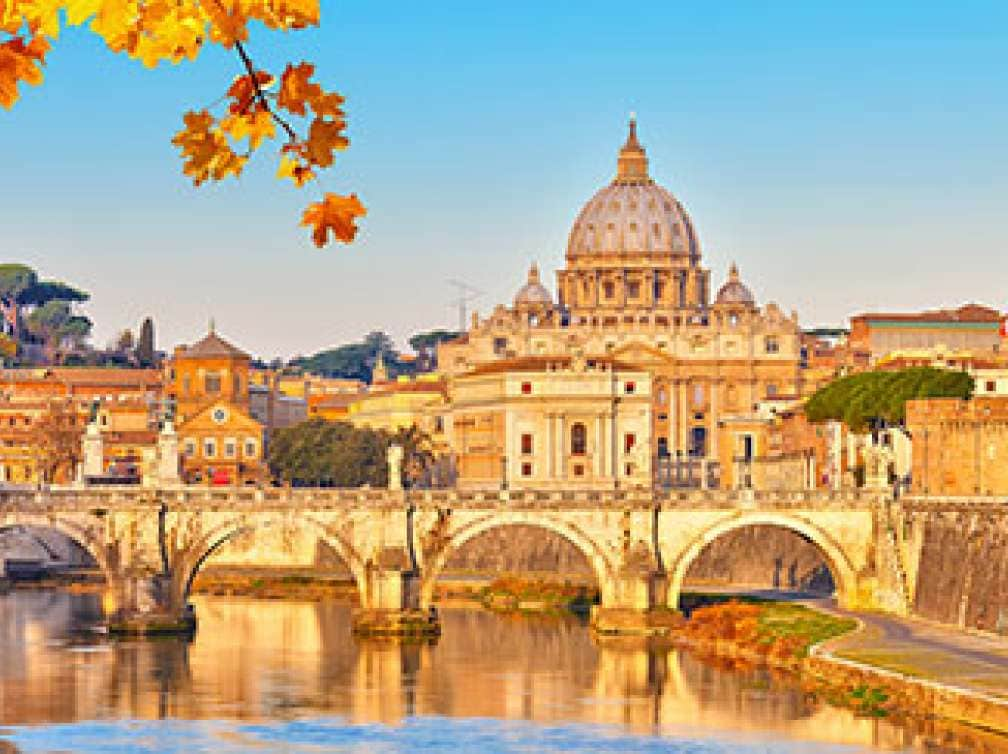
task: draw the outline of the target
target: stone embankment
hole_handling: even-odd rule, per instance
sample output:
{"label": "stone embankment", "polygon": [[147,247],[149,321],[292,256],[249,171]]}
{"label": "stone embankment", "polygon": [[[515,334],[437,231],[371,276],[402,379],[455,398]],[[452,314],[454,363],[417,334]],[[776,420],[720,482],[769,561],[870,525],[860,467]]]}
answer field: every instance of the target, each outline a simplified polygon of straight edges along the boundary
{"label": "stone embankment", "polygon": [[913,609],[918,616],[963,628],[1002,633],[1008,631],[1008,514],[1008,506],[986,509],[918,513],[913,525],[924,529],[918,534],[922,539]]}

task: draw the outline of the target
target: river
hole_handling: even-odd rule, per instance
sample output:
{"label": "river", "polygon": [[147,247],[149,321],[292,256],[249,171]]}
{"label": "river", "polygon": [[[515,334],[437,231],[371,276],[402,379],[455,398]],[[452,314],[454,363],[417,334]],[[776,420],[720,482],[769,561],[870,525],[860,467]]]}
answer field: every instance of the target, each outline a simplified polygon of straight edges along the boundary
{"label": "river", "polygon": [[16,591],[0,598],[0,752],[308,752],[331,751],[372,752],[476,751],[483,752],[663,752],[763,754],[948,751],[921,734],[886,720],[866,719],[808,698],[795,682],[761,670],[724,670],[682,651],[650,648],[641,640],[599,639],[576,618],[505,616],[478,609],[443,609],[443,636],[434,644],[410,645],[355,641],[350,633],[350,608],[346,604],[203,597],[193,599],[201,623],[194,641],[115,642],[86,630],[99,619],[98,597],[57,591]]}

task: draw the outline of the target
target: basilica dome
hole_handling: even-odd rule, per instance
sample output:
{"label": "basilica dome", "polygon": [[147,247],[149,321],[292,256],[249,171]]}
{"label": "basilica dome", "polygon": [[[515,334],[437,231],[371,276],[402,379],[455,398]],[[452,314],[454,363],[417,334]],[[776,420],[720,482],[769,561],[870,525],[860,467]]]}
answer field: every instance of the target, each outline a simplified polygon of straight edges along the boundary
{"label": "basilica dome", "polygon": [[753,293],[740,279],[737,267],[734,263],[730,267],[728,280],[722,285],[717,294],[715,304],[718,305],[755,307],[755,299]]}
{"label": "basilica dome", "polygon": [[567,257],[572,260],[595,255],[616,254],[620,255],[657,254],[687,257],[695,263],[700,253],[700,246],[691,219],[677,199],[649,176],[646,152],[637,139],[635,119],[631,118],[628,137],[619,154],[616,178],[592,197],[578,215],[568,238]]}
{"label": "basilica dome", "polygon": [[552,297],[548,290],[541,284],[539,272],[537,264],[533,263],[530,268],[526,284],[521,287],[515,296],[514,301],[515,307],[528,306],[547,306],[552,304]]}

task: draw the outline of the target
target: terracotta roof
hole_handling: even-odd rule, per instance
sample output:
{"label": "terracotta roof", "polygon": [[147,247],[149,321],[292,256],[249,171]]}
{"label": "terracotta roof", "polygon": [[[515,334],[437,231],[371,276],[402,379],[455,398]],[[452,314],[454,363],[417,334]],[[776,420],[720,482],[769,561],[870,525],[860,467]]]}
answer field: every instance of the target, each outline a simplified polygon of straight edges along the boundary
{"label": "terracotta roof", "polygon": [[185,347],[180,354],[180,358],[230,358],[234,357],[249,358],[249,355],[211,331],[202,339],[191,346]]}
{"label": "terracotta roof", "polygon": [[869,321],[884,320],[906,322],[920,322],[924,321],[945,322],[1000,322],[1004,315],[996,309],[976,304],[967,304],[956,309],[948,310],[932,310],[914,313],[865,313],[854,316],[852,320],[864,320]]}
{"label": "terracotta roof", "polygon": [[340,408],[345,407],[365,396],[365,393],[339,393],[335,394],[328,394],[320,396],[316,399],[313,395],[308,403],[313,407],[332,408]]}
{"label": "terracotta roof", "polygon": [[[546,371],[552,363],[566,369],[570,367],[573,360],[571,356],[526,356],[484,363],[475,367],[467,374],[487,374],[513,372],[527,372]],[[624,362],[614,360],[606,355],[601,357],[585,357],[585,361],[600,364],[612,365],[613,369],[625,371],[644,371],[640,368]]]}
{"label": "terracotta roof", "polygon": [[103,432],[103,437],[108,443],[129,444],[134,444],[153,445],[157,440],[157,432],[149,430],[121,430]]}

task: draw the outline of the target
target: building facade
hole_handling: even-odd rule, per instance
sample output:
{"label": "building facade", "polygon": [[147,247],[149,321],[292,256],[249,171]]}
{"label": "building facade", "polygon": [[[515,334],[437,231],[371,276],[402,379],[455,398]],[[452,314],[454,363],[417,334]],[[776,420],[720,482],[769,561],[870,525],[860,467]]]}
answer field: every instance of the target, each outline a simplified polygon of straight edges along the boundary
{"label": "building facade", "polygon": [[457,484],[464,488],[577,488],[650,487],[652,479],[651,458],[651,379],[648,372],[608,358],[589,359],[575,356],[532,356],[482,364],[454,380],[450,424],[451,443],[457,453]]}
{"label": "building facade", "polygon": [[801,392],[800,333],[796,314],[785,315],[773,302],[761,307],[733,264],[725,281],[712,296],[710,271],[703,266],[699,235],[681,203],[650,176],[647,158],[631,120],[629,136],[618,155],[616,177],[593,196],[578,215],[569,234],[565,267],[557,272],[557,297],[550,294],[534,264],[511,306],[498,306],[485,318],[475,317],[467,334],[438,347],[439,369],[453,380],[498,361],[556,357],[611,358],[648,374],[651,402],[650,454],[656,458],[719,458],[718,422],[752,416],[760,400],[797,395]]}

